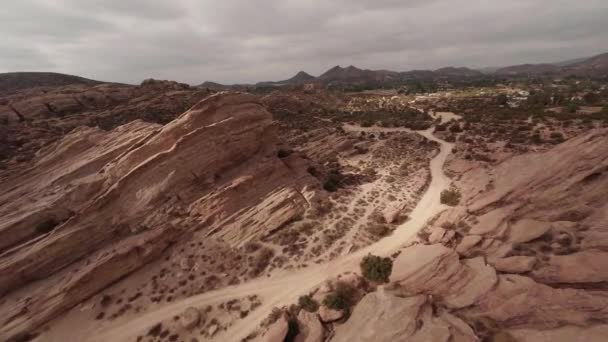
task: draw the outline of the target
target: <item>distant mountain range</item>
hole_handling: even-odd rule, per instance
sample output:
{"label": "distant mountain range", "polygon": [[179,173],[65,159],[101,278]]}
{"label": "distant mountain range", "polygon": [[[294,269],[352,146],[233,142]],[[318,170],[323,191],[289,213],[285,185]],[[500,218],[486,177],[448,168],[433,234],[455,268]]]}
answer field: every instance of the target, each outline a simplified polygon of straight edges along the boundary
{"label": "distant mountain range", "polygon": [[[315,77],[305,72],[301,71],[290,79],[274,82],[262,82],[255,84],[238,86],[259,87],[275,87],[289,85],[297,85],[305,83],[316,83],[328,86],[355,86],[359,85],[376,86],[395,86],[414,81],[471,81],[491,76],[502,77],[530,77],[547,75],[558,76],[574,76],[604,78],[608,77],[608,52],[593,57],[581,58],[554,63],[525,64],[502,67],[491,67],[479,69],[474,69],[463,67],[446,67],[435,70],[415,70],[403,72],[398,72],[386,70],[375,70],[361,69],[351,65],[347,67],[335,66],[319,76]],[[219,89],[230,87],[211,82],[205,82],[202,86]]]}
{"label": "distant mountain range", "polygon": [[448,67],[435,70],[416,70],[405,72],[398,72],[386,70],[377,70],[361,69],[351,65],[347,67],[335,66],[328,70],[324,73],[317,77],[311,75],[303,71],[301,71],[291,78],[285,80],[273,82],[261,82],[254,84],[245,85],[241,84],[232,86],[223,85],[213,82],[204,82],[199,86],[221,90],[231,87],[275,87],[291,85],[298,85],[308,83],[316,83],[328,86],[355,86],[359,85],[378,86],[389,86],[402,84],[409,81],[448,80],[475,78],[485,76],[482,72],[464,67],[458,68],[452,67]]}
{"label": "distant mountain range", "polygon": [[497,69],[494,74],[502,76],[529,76],[552,75],[595,77],[601,78],[608,77],[608,53],[592,56],[594,57],[581,58],[554,63],[525,64],[506,67]]}
{"label": "distant mountain range", "polygon": [[[377,70],[361,69],[351,65],[347,67],[335,66],[317,77],[301,71],[287,80],[262,82],[251,84],[225,85],[208,81],[198,86],[218,90],[237,89],[246,90],[252,87],[274,87],[299,85],[307,83],[315,83],[331,87],[351,88],[356,87],[383,87],[398,86],[415,82],[443,81],[463,83],[486,79],[491,76],[502,78],[548,76],[571,76],[601,78],[608,78],[608,52],[596,56],[553,63],[525,64],[503,67],[485,68],[477,70],[464,67],[446,67],[435,70],[414,70],[403,72],[384,70]],[[49,72],[14,72],[12,73],[0,73],[0,93],[8,93],[27,88],[49,86],[62,86],[72,84],[83,84],[96,85],[104,82],[71,75]]]}

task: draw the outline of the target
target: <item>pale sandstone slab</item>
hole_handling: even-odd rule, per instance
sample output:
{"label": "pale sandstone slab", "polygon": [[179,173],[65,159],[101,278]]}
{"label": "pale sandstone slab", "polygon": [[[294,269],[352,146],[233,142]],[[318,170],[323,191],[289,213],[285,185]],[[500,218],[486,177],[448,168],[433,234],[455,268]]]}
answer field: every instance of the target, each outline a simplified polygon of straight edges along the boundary
{"label": "pale sandstone slab", "polygon": [[513,257],[499,258],[494,261],[493,265],[497,271],[508,273],[525,273],[531,271],[536,263],[537,259],[531,256],[511,256]]}

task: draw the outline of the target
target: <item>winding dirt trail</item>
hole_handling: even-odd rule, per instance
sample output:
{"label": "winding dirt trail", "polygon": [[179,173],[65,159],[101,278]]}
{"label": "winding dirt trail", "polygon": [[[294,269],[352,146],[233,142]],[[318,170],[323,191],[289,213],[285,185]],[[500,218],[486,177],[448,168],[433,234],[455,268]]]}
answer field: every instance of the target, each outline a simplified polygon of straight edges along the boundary
{"label": "winding dirt trail", "polygon": [[332,276],[345,272],[358,270],[361,258],[370,253],[383,256],[388,256],[413,239],[427,221],[446,208],[440,204],[440,193],[450,185],[450,179],[443,173],[443,166],[454,145],[434,137],[432,128],[418,133],[440,144],[440,152],[430,161],[432,179],[428,189],[409,216],[409,220],[400,226],[389,236],[367,247],[324,264],[311,266],[302,269],[276,272],[272,276],[190,297],[143,314],[133,319],[122,321],[112,326],[89,332],[87,341],[99,342],[132,340],[155,323],[178,315],[187,308],[192,306],[197,307],[216,304],[235,298],[240,298],[255,294],[259,296],[263,304],[245,318],[238,321],[227,329],[215,335],[213,341],[239,341],[255,330],[274,307],[286,305],[296,302],[298,297],[306,293]]}

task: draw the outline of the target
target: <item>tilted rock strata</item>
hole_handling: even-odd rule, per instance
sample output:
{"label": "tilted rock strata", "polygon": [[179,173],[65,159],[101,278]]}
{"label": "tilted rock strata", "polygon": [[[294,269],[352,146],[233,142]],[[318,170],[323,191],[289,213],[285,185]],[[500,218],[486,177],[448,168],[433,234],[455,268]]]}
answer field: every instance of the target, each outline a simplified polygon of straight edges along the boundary
{"label": "tilted rock strata", "polygon": [[[38,291],[25,302],[7,300],[0,310],[13,313],[3,321],[0,336],[5,340],[25,333],[157,257],[173,241],[188,238],[188,232],[201,231],[225,238],[236,245],[266,234],[303,213],[307,205],[304,189],[314,187],[316,180],[304,171],[294,172],[287,163],[277,158],[276,127],[270,115],[250,94],[226,93],[209,97],[166,126],[135,122],[106,133],[90,129],[76,130],[45,152],[30,171],[14,179],[11,185],[17,184],[2,195],[0,213],[12,219],[6,220],[0,232],[5,237],[4,252],[0,258],[0,294],[6,294],[37,279]],[[47,233],[36,228],[50,219],[54,220]],[[27,308],[43,306],[47,309],[31,311]],[[311,189],[308,198],[315,194]]]}

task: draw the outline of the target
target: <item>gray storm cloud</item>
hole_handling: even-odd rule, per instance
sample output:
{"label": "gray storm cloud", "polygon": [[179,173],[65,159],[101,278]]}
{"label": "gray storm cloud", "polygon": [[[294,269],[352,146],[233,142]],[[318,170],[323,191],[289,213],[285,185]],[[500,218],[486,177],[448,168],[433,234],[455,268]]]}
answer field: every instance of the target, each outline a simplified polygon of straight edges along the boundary
{"label": "gray storm cloud", "polygon": [[476,67],[554,61],[590,55],[608,50],[608,1],[521,0],[501,1],[466,0],[375,0],[234,0],[212,1],[183,0],[163,1],[135,0],[22,0],[5,3],[0,11],[0,71],[52,71],[76,74],[96,79],[134,83],[149,77],[172,79],[195,84],[208,80],[229,83],[285,79],[301,69],[317,75],[334,65],[355,65],[366,68],[402,71],[411,69],[434,68],[450,65]]}

